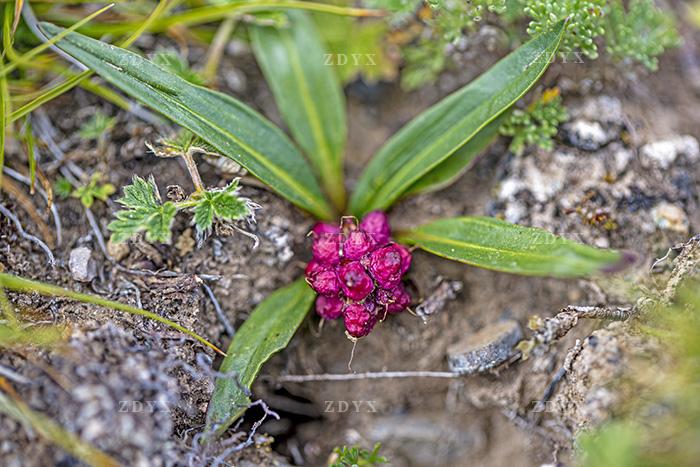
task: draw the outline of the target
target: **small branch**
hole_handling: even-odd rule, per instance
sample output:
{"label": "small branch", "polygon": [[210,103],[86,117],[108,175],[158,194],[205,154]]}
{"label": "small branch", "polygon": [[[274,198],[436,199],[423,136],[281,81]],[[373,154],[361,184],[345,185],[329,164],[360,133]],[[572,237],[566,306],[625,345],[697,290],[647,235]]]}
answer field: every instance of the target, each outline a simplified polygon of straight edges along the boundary
{"label": "small branch", "polygon": [[564,308],[555,316],[551,318],[540,319],[533,333],[533,340],[539,344],[550,344],[562,338],[572,329],[577,325],[579,319],[583,318],[588,319],[602,319],[618,321],[623,321],[628,319],[637,313],[637,307],[627,306],[609,307],[587,306],[577,306],[571,305]]}
{"label": "small branch", "polygon": [[275,380],[280,383],[287,382],[299,382],[342,381],[373,379],[385,379],[412,378],[416,377],[421,378],[440,378],[447,379],[460,378],[462,375],[450,372],[428,371],[391,371],[387,372],[375,372],[336,374],[296,375],[285,375],[277,377]]}
{"label": "small branch", "polygon": [[[37,189],[40,194],[46,201],[52,215],[56,232],[56,242],[57,246],[60,246],[62,242],[62,226],[60,216],[55,203],[50,202],[48,194],[44,189],[37,187]],[[22,174],[9,167],[3,167],[3,173],[18,181],[19,181],[27,185],[31,185],[31,180]]]}
{"label": "small branch", "polygon": [[196,192],[201,192],[205,190],[203,183],[196,164],[194,161],[192,154],[189,151],[181,155],[183,161],[184,161],[193,183]]}
{"label": "small branch", "polygon": [[229,337],[233,337],[235,331],[233,327],[230,322],[225,315],[212,289],[206,283],[202,282],[202,287],[205,291],[213,305],[217,316],[223,325],[226,332]]}
{"label": "small branch", "polygon": [[53,268],[55,266],[56,262],[52,252],[46,244],[39,238],[26,232],[22,226],[18,218],[10,211],[4,205],[0,204],[0,213],[12,221],[17,231],[21,237],[35,244],[42,249],[47,257],[49,265]]}

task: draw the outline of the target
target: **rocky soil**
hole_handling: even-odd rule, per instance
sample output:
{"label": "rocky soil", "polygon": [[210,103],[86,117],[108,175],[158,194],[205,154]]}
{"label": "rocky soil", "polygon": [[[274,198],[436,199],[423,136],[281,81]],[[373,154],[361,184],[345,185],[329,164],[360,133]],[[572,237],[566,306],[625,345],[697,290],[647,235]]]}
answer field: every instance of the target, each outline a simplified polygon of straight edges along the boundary
{"label": "rocky soil", "polygon": [[[466,267],[416,252],[410,277],[420,317],[405,313],[381,325],[355,348],[351,369],[357,372],[399,370],[450,371],[449,356],[478,348],[479,373],[448,379],[422,378],[293,383],[275,382],[280,374],[347,373],[352,346],[336,322],[319,329],[317,317],[309,316],[288,348],[268,364],[252,392],[281,417],[268,420],[250,437],[251,423],[266,415],[257,405],[224,444],[204,449],[199,441],[218,359],[198,344],[155,322],[92,306],[30,294],[7,294],[28,327],[49,322],[66,326],[64,344],[53,350],[3,351],[0,366],[15,375],[8,380],[27,403],[127,465],[161,465],[212,462],[229,448],[246,445],[224,459],[232,465],[323,465],[334,445],[383,443],[382,453],[398,466],[446,465],[525,466],[571,460],[574,435],[608,418],[622,398],[615,383],[629,368],[629,356],[641,349],[656,356],[654,343],[632,332],[628,323],[556,314],[568,306],[628,307],[638,301],[640,286],[664,289],[678,249],[652,268],[653,262],[700,229],[699,183],[696,97],[690,89],[669,93],[669,83],[683,82],[682,50],[665,58],[658,75],[636,78],[644,84],[632,91],[610,75],[609,64],[555,65],[543,80],[546,85],[560,84],[573,118],[561,129],[554,151],[531,150],[520,158],[507,153],[504,140],[493,145],[473,170],[448,190],[403,201],[390,215],[396,227],[454,214],[489,214],[600,246],[634,251],[637,263],[620,275],[593,281],[565,281],[519,277]],[[225,347],[228,342],[227,322],[235,329],[267,294],[300,275],[309,256],[307,234],[313,221],[251,180],[244,179],[243,194],[263,206],[252,230],[260,239],[259,249],[245,236],[212,237],[197,248],[190,225],[178,221],[172,246],[155,246],[139,241],[123,246],[102,243],[115,203],[97,203],[88,214],[76,200],[57,201],[63,238],[44,238],[56,257],[56,267],[48,267],[45,253],[22,235],[7,218],[0,219],[0,270],[125,302],[158,313]],[[134,173],[144,176],[153,173],[162,189],[175,182],[189,189],[185,167],[149,154],[144,142],[170,130],[165,125],[147,124],[101,103],[85,92],[77,89],[39,112],[42,166],[50,177],[58,176],[56,158],[63,158],[88,173],[101,172],[117,187],[127,184]],[[473,69],[445,77],[433,86],[408,97],[389,84],[350,87],[348,168],[351,183],[374,150],[411,116],[478,73]],[[77,461],[8,417],[0,414],[0,464],[9,466],[74,465]],[[270,95],[246,51],[229,50],[221,86],[277,120]],[[79,139],[76,129],[97,107],[119,117],[104,149]],[[2,194],[2,204],[16,214],[27,231],[39,235],[42,228],[18,199]],[[205,162],[201,169],[207,185],[222,185],[233,176]],[[37,196],[38,215],[48,227],[52,224]],[[8,160],[18,156],[19,148],[10,146]],[[504,328],[518,339],[503,338]]]}

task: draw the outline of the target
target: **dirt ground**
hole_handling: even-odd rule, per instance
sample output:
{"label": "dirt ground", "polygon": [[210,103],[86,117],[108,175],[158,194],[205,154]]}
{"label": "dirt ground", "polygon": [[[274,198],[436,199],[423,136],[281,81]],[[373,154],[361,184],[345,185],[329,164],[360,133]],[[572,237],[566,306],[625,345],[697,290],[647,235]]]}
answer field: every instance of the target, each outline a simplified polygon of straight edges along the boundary
{"label": "dirt ground", "polygon": [[[698,145],[700,66],[697,62],[698,35],[684,29],[685,46],[664,56],[656,75],[604,61],[553,64],[540,86],[558,85],[573,118],[560,130],[555,151],[531,150],[520,158],[506,152],[506,140],[495,143],[468,174],[446,190],[401,202],[390,214],[396,228],[440,217],[469,214],[497,215],[593,244],[635,251],[638,262],[621,275],[586,281],[525,278],[468,267],[416,252],[410,276],[417,302],[432,295],[444,282],[458,283],[460,291],[425,322],[407,313],[389,319],[356,345],[351,369],[357,372],[407,370],[447,371],[448,348],[505,319],[517,320],[527,339],[533,335],[527,326],[533,316],[551,317],[568,305],[627,305],[636,300],[634,284],[662,285],[672,263],[668,260],[649,273],[653,261],[700,229]],[[310,314],[287,349],[269,361],[252,391],[281,417],[262,424],[254,445],[227,461],[234,465],[323,465],[334,445],[383,443],[382,453],[396,466],[527,466],[572,461],[574,434],[607,418],[620,400],[613,382],[624,374],[629,353],[645,345],[621,323],[584,319],[563,338],[535,346],[526,360],[517,359],[486,374],[450,379],[417,378],[276,384],[278,374],[347,373],[352,346],[338,323],[330,321],[319,331],[317,318]],[[11,293],[10,297],[28,323],[49,322],[68,324],[66,344],[55,351],[3,352],[0,363],[26,378],[15,387],[30,405],[128,465],[185,464],[203,459],[196,435],[202,428],[212,386],[214,354],[154,322],[66,300]],[[52,248],[58,264],[52,269],[37,246],[21,238],[8,219],[0,219],[0,270],[111,298],[159,313],[225,347],[230,340],[199,277],[209,275],[217,280],[205,280],[235,328],[267,294],[300,275],[309,256],[306,234],[314,221],[278,197],[244,178],[243,194],[263,206],[253,230],[262,240],[258,249],[245,236],[212,237],[197,249],[191,227],[180,219],[174,230],[173,247],[134,242],[122,249],[109,246],[114,262],[106,258],[78,200],[57,201],[62,224],[62,243]],[[88,173],[99,172],[118,188],[128,183],[133,174],[154,175],[162,190],[174,182],[191,189],[184,166],[150,155],[145,145],[170,127],[146,124],[78,89],[47,105],[38,116],[48,122],[42,141],[53,140],[59,148],[41,147],[41,163],[50,178],[57,177],[57,151]],[[371,87],[357,82],[347,88],[350,131],[347,160],[350,187],[373,152],[403,124],[427,106],[477,75],[497,56],[485,54],[471,68],[446,74],[432,86],[408,95],[389,82]],[[77,461],[9,418],[0,415],[0,464],[9,466],[77,465]],[[271,96],[249,54],[240,52],[225,59],[220,86],[279,122]],[[119,118],[103,149],[79,139],[76,130],[98,108]],[[70,252],[79,246],[90,249],[98,274],[89,283],[74,280],[68,266]],[[17,201],[3,193],[1,202],[16,213],[29,233],[39,228]],[[96,203],[92,210],[103,236],[116,203]],[[200,165],[204,181],[212,187],[232,178],[206,162]],[[253,407],[240,430],[246,430],[263,412]],[[573,360],[559,384],[552,384],[569,354]],[[18,155],[18,147],[9,147],[9,166]],[[149,410],[135,403],[156,401]],[[548,399],[543,411],[536,403]]]}

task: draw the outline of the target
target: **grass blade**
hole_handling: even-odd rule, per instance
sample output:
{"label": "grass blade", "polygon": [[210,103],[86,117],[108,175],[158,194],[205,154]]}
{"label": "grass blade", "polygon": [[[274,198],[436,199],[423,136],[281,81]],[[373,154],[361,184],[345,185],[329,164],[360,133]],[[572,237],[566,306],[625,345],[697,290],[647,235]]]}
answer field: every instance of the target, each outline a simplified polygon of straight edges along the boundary
{"label": "grass blade", "polygon": [[285,348],[306,315],[314,300],[315,294],[303,279],[299,279],[290,285],[274,292],[255,308],[250,316],[236,333],[228,349],[228,355],[222,363],[220,371],[232,375],[226,378],[219,378],[216,382],[215,390],[209,405],[207,419],[209,427],[217,426],[217,432],[221,433],[244,413],[250,402],[247,393],[263,364],[275,353]]}
{"label": "grass blade", "polygon": [[577,277],[590,275],[595,273],[614,271],[625,265],[630,258],[616,251],[598,249],[556,236],[544,230],[516,225],[490,217],[461,217],[438,220],[398,234],[399,241],[417,246],[424,250],[445,258],[488,269],[525,275],[563,277]]}
{"label": "grass blade", "polygon": [[[363,17],[376,17],[383,16],[384,12],[380,10],[346,7],[322,3],[292,0],[241,0],[194,8],[172,14],[159,19],[151,24],[146,30],[152,33],[162,32],[175,25],[180,27],[191,26],[218,21],[232,14],[242,14],[276,10],[300,9],[315,12],[346,16]],[[118,23],[85,25],[80,31],[84,34],[97,37],[106,34],[126,34],[141,26],[141,21],[123,21]],[[61,25],[67,25],[71,19],[54,16],[47,16],[53,21]]]}
{"label": "grass blade", "polygon": [[343,155],[347,135],[345,113],[345,101],[343,92],[332,68],[323,64],[326,54],[320,37],[313,22],[305,12],[291,11],[287,14],[290,20],[290,27],[280,28],[260,26],[250,28],[250,34],[254,52],[274,95],[276,103],[293,136],[315,167],[326,191],[337,208],[343,209],[345,201],[343,170]]}
{"label": "grass blade", "polygon": [[[34,100],[26,104],[10,115],[10,122],[14,121],[20,118],[49,101],[63,94],[82,82],[93,74],[91,70],[86,70],[70,78],[64,82],[52,88]],[[134,25],[135,30],[131,29],[128,31],[133,31],[121,44],[122,47],[127,47],[137,40],[140,36],[159,16],[165,12],[170,2],[161,0],[154,10],[144,22]],[[120,101],[119,97],[113,94],[109,94],[107,90],[93,83],[84,83],[83,87],[117,105],[125,110],[129,110],[129,106]]]}
{"label": "grass blade", "polygon": [[6,75],[21,65],[29,63],[35,57],[42,52],[49,48],[61,39],[71,32],[76,30],[115,5],[113,3],[102,8],[79,21],[55,36],[48,41],[44,42],[36,47],[20,56],[11,64],[1,70],[0,71],[0,75]]}
{"label": "grass blade", "polygon": [[86,303],[88,303],[145,317],[159,322],[190,336],[209,348],[222,355],[227,355],[213,344],[197,334],[176,323],[151,312],[118,302],[87,294],[80,293],[53,285],[27,279],[4,273],[0,273],[0,286],[17,292],[32,293],[38,293],[41,295],[53,297],[64,297]]}
{"label": "grass blade", "polygon": [[561,21],[552,29],[534,38],[514,51],[472,82],[444,99],[414,119],[389,140],[374,157],[362,175],[351,198],[350,211],[359,217],[372,210],[388,208],[422,177],[445,161],[527,92],[545,71],[561,40],[565,27],[565,21]]}
{"label": "grass blade", "polygon": [[[10,103],[10,99],[6,77],[3,74],[0,78],[0,189],[2,188],[2,184],[5,152],[6,132],[11,120],[9,117],[11,112]],[[0,56],[0,67],[2,67],[4,62]]]}
{"label": "grass blade", "polygon": [[[224,155],[236,161],[269,186],[291,202],[325,220],[334,216],[308,163],[280,129],[252,109],[229,96],[194,85],[166,71],[135,53],[87,37],[77,33],[72,33],[57,43],[59,47],[95,71],[108,81],[126,93],[201,137]],[[42,27],[50,37],[56,34],[62,29],[43,22]]]}

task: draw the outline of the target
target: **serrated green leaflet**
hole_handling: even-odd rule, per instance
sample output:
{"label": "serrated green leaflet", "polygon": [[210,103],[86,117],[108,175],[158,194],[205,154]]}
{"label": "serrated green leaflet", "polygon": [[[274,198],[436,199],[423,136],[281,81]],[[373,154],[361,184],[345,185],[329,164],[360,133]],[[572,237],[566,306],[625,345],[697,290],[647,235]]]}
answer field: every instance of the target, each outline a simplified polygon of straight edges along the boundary
{"label": "serrated green leaflet", "polygon": [[544,230],[516,225],[490,217],[461,217],[438,220],[398,234],[398,241],[414,245],[433,254],[453,260],[488,269],[525,275],[564,277],[573,277],[584,276],[603,271],[615,269],[622,259],[622,255],[615,251],[598,249],[556,236]]}
{"label": "serrated green leaflet", "polygon": [[410,187],[406,191],[404,196],[409,196],[421,193],[435,191],[443,188],[449,185],[470,169],[475,162],[478,155],[484,151],[493,141],[497,137],[499,129],[504,121],[506,113],[504,113],[476,134],[470,141],[460,148],[446,160],[419,179]]}
{"label": "serrated green leaflet", "polygon": [[117,243],[125,241],[140,232],[145,231],[147,241],[152,242],[169,243],[171,236],[171,227],[178,208],[171,202],[162,203],[153,176],[147,181],[140,177],[134,176],[131,184],[124,187],[124,196],[116,201],[127,209],[119,210],[115,215],[116,219],[107,226],[112,233],[112,240]]}
{"label": "serrated green leaflet", "polygon": [[553,29],[538,36],[517,49],[476,79],[418,116],[391,138],[374,157],[359,180],[350,202],[350,212],[359,217],[372,210],[388,208],[415,183],[466,144],[485,127],[526,93],[545,71],[557,49],[564,31],[565,21],[560,21]]}
{"label": "serrated green leaflet", "polygon": [[303,320],[314,300],[315,294],[302,278],[289,285],[274,292],[255,308],[250,316],[236,333],[227,351],[228,355],[222,363],[220,371],[232,375],[226,378],[219,378],[216,382],[215,390],[208,409],[207,420],[210,427],[216,426],[217,432],[221,433],[244,413],[250,401],[246,394],[262,366],[273,354],[285,348],[296,330]]}
{"label": "serrated green leaflet", "polygon": [[[285,198],[322,219],[330,219],[333,215],[332,209],[324,197],[318,183],[305,159],[280,129],[252,109],[229,96],[194,85],[166,71],[135,53],[92,39],[77,33],[72,33],[56,43],[59,47],[80,61],[126,93],[196,134],[213,146],[222,154],[236,161]],[[49,37],[57,34],[63,29],[47,23],[42,23],[43,30]]]}
{"label": "serrated green leaflet", "polygon": [[342,161],[346,138],[345,100],[333,68],[325,64],[326,54],[315,26],[306,13],[299,11],[291,11],[287,13],[290,20],[289,27],[283,28],[257,26],[250,29],[252,44],[257,59],[273,92],[278,107],[293,136],[316,168],[325,189],[337,207],[342,208],[345,201]]}
{"label": "serrated green leaflet", "polygon": [[202,233],[211,229],[215,217],[221,220],[227,221],[240,220],[252,215],[252,212],[247,202],[236,195],[239,187],[237,179],[224,189],[218,190],[210,190],[195,194],[192,201],[194,204],[194,222],[198,232]]}

